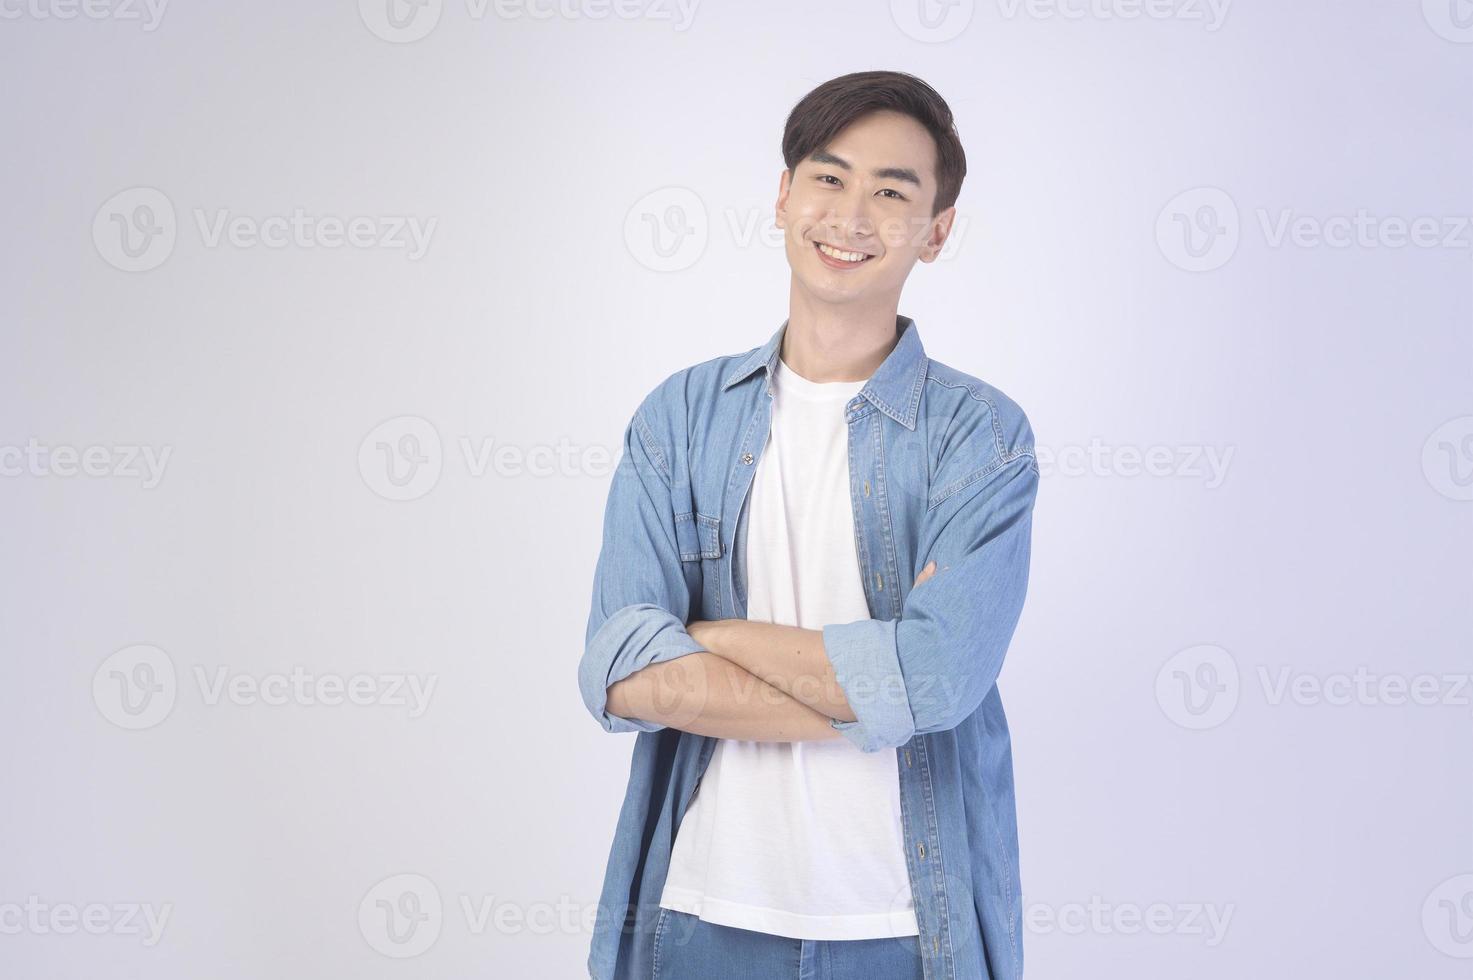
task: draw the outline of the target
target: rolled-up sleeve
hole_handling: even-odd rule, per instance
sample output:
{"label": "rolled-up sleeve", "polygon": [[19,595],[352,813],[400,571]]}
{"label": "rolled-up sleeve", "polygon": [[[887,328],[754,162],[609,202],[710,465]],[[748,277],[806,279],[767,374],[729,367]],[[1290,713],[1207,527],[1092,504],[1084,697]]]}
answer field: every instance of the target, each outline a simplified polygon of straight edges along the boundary
{"label": "rolled-up sleeve", "polygon": [[929,510],[924,520],[917,560],[921,569],[934,558],[938,572],[907,594],[899,620],[866,620],[825,626],[822,632],[825,651],[856,720],[832,720],[830,725],[865,752],[901,746],[915,735],[952,729],[975,711],[996,681],[1024,603],[1030,564],[1031,522],[1039,474],[1031,451],[1001,461]]}
{"label": "rolled-up sleeve", "polygon": [[702,650],[686,630],[691,604],[691,587],[681,563],[670,491],[670,461],[647,421],[648,398],[625,429],[621,458],[614,472],[605,509],[602,544],[595,571],[584,651],[579,663],[579,687],[585,706],[606,732],[657,731],[664,725],[610,714],[607,709],[607,687],[645,667]]}

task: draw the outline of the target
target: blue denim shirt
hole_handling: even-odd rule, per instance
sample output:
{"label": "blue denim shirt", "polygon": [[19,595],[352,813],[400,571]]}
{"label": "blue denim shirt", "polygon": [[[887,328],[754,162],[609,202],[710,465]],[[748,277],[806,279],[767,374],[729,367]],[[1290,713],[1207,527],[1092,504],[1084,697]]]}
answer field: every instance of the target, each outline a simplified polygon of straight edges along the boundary
{"label": "blue denim shirt", "polygon": [[[1033,509],[1039,475],[1030,423],[1018,405],[998,389],[927,357],[913,319],[899,316],[896,346],[846,408],[851,493],[858,558],[871,618],[822,628],[824,647],[856,720],[830,723],[861,750],[896,752],[905,854],[927,980],[1015,980],[1022,975],[1022,910],[1009,730],[996,682],[1026,595]],[[702,650],[684,628],[691,621],[746,617],[745,543],[749,490],[770,429],[773,372],[787,321],[758,349],[708,360],[670,375],[645,397],[625,430],[622,454],[610,487],[579,679],[584,704],[607,732],[638,732],[596,918],[588,965],[592,980],[648,980],[652,973],[653,930],[676,832],[718,740],[607,712],[607,687],[646,666]],[[914,589],[917,573],[934,558],[938,571]]]}

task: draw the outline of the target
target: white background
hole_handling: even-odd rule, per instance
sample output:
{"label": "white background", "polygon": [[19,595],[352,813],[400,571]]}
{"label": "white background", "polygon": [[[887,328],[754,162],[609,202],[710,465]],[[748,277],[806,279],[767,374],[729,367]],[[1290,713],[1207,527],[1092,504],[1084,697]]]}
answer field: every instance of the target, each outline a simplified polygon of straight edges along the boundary
{"label": "white background", "polygon": [[[915,4],[704,2],[691,12],[634,3],[623,16],[568,0],[556,15],[435,1],[395,29],[383,1],[90,7],[49,0],[0,2],[0,242],[0,742],[0,972],[12,977],[580,977],[634,737],[602,733],[575,688],[609,474],[628,415],[659,379],[690,363],[760,345],[787,316],[788,266],[770,228],[785,114],[815,84],[852,70],[893,67],[922,75],[952,104],[970,160],[954,247],[914,273],[902,301],[933,357],[994,383],[1025,407],[1047,459],[1036,514],[1031,593],[1001,680],[1015,743],[1030,977],[1466,977],[1473,951],[1473,697],[1468,630],[1473,540],[1473,335],[1469,321],[1473,41],[1466,2],[1305,1],[1132,6],[1129,0],[938,7],[929,33]],[[237,688],[297,669],[329,683],[372,685],[372,704],[271,703]],[[374,925],[378,897],[420,896],[421,930],[401,944]],[[158,718],[128,714],[118,692],[153,667]],[[248,237],[299,211],[317,230],[269,248]],[[388,701],[395,674],[435,684],[421,710]],[[116,908],[132,902],[170,914],[154,943]],[[329,247],[331,220],[368,219],[370,245]],[[391,482],[379,443],[424,459],[402,487]],[[91,476],[35,451],[102,446]],[[1397,246],[1397,222],[1434,221],[1438,244]],[[400,217],[429,232],[421,255],[390,244]],[[1134,924],[1156,904],[1170,907],[1165,935]],[[1433,704],[1397,703],[1397,690],[1434,684]],[[169,455],[151,485],[131,452]],[[100,935],[64,926],[94,902]],[[1154,476],[1130,463],[1129,451],[1165,453]],[[1358,213],[1369,238],[1330,245]],[[1181,221],[1223,232],[1187,245]]]}

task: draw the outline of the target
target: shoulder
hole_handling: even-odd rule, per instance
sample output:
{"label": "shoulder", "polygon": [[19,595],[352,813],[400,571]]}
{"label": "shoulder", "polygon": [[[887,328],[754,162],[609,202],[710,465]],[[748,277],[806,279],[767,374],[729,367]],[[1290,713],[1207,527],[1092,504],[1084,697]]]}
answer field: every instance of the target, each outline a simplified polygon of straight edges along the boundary
{"label": "shoulder", "polygon": [[1022,455],[1034,456],[1034,436],[1030,420],[1018,402],[996,386],[934,359],[929,359],[922,408],[925,416],[933,427],[940,428],[952,443],[972,443],[973,454],[986,448],[990,461],[1000,465]]}
{"label": "shoulder", "polygon": [[646,395],[641,407],[654,411],[667,409],[715,395],[732,370],[760,348],[755,347],[741,352],[715,356],[671,372],[659,381]]}
{"label": "shoulder", "polygon": [[635,425],[643,429],[641,436],[667,446],[678,444],[689,430],[692,419],[697,419],[713,409],[717,400],[722,394],[722,386],[733,371],[761,347],[753,347],[743,351],[715,356],[668,373],[644,395],[635,411]]}

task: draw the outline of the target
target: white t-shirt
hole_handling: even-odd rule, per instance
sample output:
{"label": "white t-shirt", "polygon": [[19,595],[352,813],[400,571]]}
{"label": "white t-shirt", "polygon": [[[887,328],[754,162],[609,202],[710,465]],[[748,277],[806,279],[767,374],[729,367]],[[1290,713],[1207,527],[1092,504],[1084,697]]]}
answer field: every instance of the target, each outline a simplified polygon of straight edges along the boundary
{"label": "white t-shirt", "polygon": [[[903,848],[897,763],[894,749],[865,754],[845,738],[818,741],[782,742],[720,739],[678,831],[659,904],[715,923],[794,938],[835,940],[917,935],[918,930]],[[846,405],[866,382],[813,382],[795,373],[779,357],[773,377],[774,395],[771,433],[754,475],[746,547],[749,619],[813,629],[870,617],[859,570],[849,476]]]}

